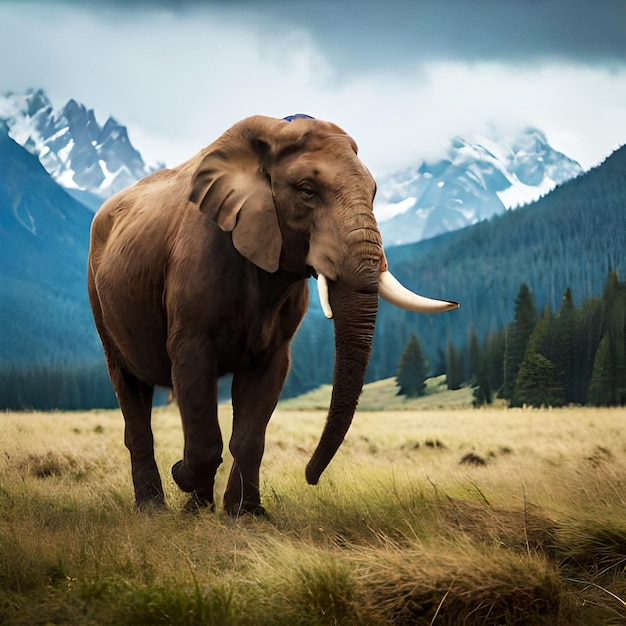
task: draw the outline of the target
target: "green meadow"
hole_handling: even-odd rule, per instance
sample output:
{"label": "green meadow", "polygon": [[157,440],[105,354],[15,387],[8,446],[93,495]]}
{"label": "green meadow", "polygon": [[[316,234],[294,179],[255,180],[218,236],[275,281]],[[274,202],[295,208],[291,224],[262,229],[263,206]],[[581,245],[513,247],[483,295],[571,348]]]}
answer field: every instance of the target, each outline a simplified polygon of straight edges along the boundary
{"label": "green meadow", "polygon": [[[626,415],[623,409],[578,408],[546,409],[469,408],[472,390],[437,393],[440,381],[429,381],[429,396],[410,402],[396,396],[392,380],[367,386],[347,439],[316,488],[306,484],[303,471],[324,425],[327,388],[280,404],[269,426],[262,472],[262,498],[270,519],[230,518],[219,509],[192,514],[181,512],[186,499],[170,478],[169,467],[180,458],[183,440],[176,406],[155,409],[153,420],[157,454],[170,511],[138,514],[134,509],[128,456],[123,444],[123,421],[119,411],[0,414],[0,624],[137,624],[280,625],[492,624],[599,625],[626,623]],[[221,499],[231,460],[225,450],[225,463],[217,474],[217,498]],[[230,406],[219,408],[226,441],[229,433]]]}

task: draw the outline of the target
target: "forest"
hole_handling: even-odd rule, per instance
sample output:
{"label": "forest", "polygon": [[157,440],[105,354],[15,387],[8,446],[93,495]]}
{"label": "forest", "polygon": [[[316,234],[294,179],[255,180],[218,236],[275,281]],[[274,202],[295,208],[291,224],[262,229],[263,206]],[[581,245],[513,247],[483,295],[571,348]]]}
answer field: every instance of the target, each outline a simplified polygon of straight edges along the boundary
{"label": "forest", "polygon": [[92,213],[55,183],[36,158],[14,142],[0,126],[0,281],[0,409],[73,409],[96,406],[111,407],[117,404],[106,372],[104,360],[89,307],[86,289],[86,261]]}
{"label": "forest", "polygon": [[[513,321],[502,329],[489,333],[481,345],[471,325],[466,343],[459,349],[448,337],[445,358],[445,366],[448,389],[458,389],[465,384],[473,386],[474,406],[490,405],[496,397],[505,399],[509,406],[555,407],[568,405],[623,406],[626,402],[626,283],[619,282],[614,271],[609,275],[602,297],[585,300],[581,306],[575,307],[570,288],[565,292],[560,308],[554,313],[547,304],[539,314],[532,291],[523,282],[516,297]],[[399,361],[396,379],[401,393],[410,396],[421,395],[429,367],[418,338],[413,333]]]}

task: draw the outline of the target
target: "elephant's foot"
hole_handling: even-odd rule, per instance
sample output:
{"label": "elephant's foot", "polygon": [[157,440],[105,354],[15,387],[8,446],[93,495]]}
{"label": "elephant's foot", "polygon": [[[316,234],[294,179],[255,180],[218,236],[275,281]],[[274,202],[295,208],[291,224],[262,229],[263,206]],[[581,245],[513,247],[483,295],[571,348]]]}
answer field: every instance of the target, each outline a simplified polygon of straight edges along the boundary
{"label": "elephant's foot", "polygon": [[200,503],[201,508],[205,508],[209,506],[214,507],[214,499],[213,494],[215,469],[205,468],[201,471],[195,471],[191,470],[185,466],[181,459],[172,468],[172,475],[175,482],[182,491],[192,494],[189,502],[193,502]]}
{"label": "elephant's foot", "polygon": [[215,505],[214,501],[203,497],[194,491],[183,507],[183,512],[187,513],[196,514],[204,510],[215,511]]}
{"label": "elephant's foot", "polygon": [[161,481],[158,473],[148,472],[143,473],[137,472],[133,477],[135,496],[135,506],[137,510],[144,512],[149,512],[162,510],[166,509],[164,494]]}
{"label": "elephant's foot", "polygon": [[226,507],[225,510],[231,517],[237,518],[246,515],[250,515],[259,518],[264,518],[269,519],[269,515],[265,509],[261,504],[251,504],[243,503],[235,507]]}
{"label": "elephant's foot", "polygon": [[251,515],[255,517],[269,518],[267,512],[260,502],[260,497],[258,493],[250,498],[243,499],[239,498],[236,499],[229,497],[227,493],[224,498],[224,508],[228,515],[235,518],[246,515]]}

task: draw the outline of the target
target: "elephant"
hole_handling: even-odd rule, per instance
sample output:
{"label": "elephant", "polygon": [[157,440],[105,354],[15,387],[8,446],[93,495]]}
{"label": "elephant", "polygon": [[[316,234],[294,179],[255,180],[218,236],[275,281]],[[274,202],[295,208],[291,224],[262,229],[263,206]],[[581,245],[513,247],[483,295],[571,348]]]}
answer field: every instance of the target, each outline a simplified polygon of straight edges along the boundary
{"label": "elephant", "polygon": [[438,312],[457,308],[457,302],[424,298],[403,287],[389,271],[373,209],[376,183],[358,156],[356,142],[337,125],[301,114],[287,118],[252,116],[237,123],[204,149],[177,167],[157,171],[107,200],[95,214],[91,229],[88,265],[88,292],[96,327],[103,345],[109,375],[125,420],[124,441],[129,452],[136,507],[165,507],[164,490],[154,454],[151,414],[154,386],[174,389],[184,434],[183,458],[172,466],[172,477],[181,490],[190,494],[187,506],[215,508],[214,479],[222,460],[223,442],[217,416],[217,378],[230,373],[233,423],[229,447],[233,460],[222,503],[228,515],[266,515],[259,493],[260,466],[265,446],[265,431],[288,373],[291,341],[308,307],[308,278],[316,278],[324,314],[334,320],[335,354],[332,398],[322,435],[306,469],[306,482],[315,485],[340,446],[352,422],[370,356],[379,297],[416,312]]}

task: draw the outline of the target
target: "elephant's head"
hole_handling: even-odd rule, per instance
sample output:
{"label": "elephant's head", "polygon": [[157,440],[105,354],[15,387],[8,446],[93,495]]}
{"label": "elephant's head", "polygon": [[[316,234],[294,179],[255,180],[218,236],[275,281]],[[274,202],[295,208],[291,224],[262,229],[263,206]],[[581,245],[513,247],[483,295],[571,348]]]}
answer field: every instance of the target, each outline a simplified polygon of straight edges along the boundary
{"label": "elephant's head", "polygon": [[238,123],[204,151],[194,176],[190,198],[225,231],[232,231],[233,244],[242,255],[268,273],[280,269],[317,277],[322,306],[327,317],[333,317],[335,326],[335,360],[332,399],[324,432],[306,471],[307,482],[315,484],[342,442],[351,423],[362,387],[372,344],[379,295],[394,304],[419,312],[437,312],[457,308],[457,303],[424,298],[403,288],[389,272],[373,210],[376,185],[370,173],[358,158],[356,144],[343,130],[331,123],[300,116],[286,120],[255,116]]}

